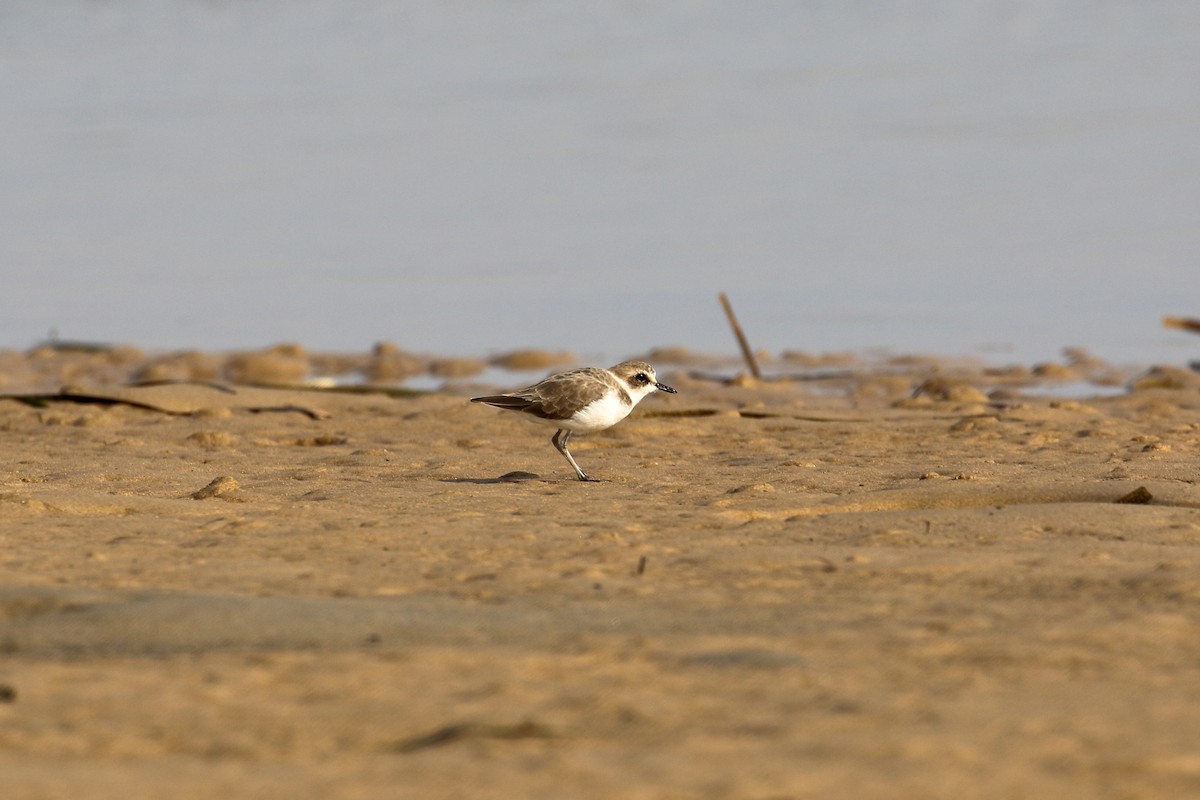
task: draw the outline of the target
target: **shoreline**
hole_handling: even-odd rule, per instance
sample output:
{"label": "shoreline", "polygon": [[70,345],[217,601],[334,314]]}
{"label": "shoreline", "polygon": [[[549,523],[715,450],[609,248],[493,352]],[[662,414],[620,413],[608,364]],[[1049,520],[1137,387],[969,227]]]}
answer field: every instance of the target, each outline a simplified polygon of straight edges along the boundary
{"label": "shoreline", "polygon": [[[66,386],[146,385],[170,382],[189,382],[322,389],[344,387],[413,389],[419,391],[446,391],[461,386],[500,386],[535,380],[553,371],[591,365],[570,351],[534,349],[503,351],[483,356],[449,356],[407,351],[392,343],[382,341],[363,353],[315,352],[293,342],[248,350],[208,351],[196,349],[155,352],[131,345],[48,340],[27,350],[0,349],[0,393],[51,391]],[[1075,395],[1092,385],[1100,392],[1111,392],[1149,373],[1170,372],[1180,381],[1195,368],[1188,365],[1114,365],[1093,356],[1084,348],[1068,347],[1059,360],[1033,363],[993,362],[977,357],[890,353],[884,351],[812,353],[788,349],[778,354],[756,351],[766,382],[819,382],[871,378],[951,375],[981,386],[985,391],[1039,387],[1052,394],[1058,386]],[[716,382],[747,381],[746,364],[739,356],[707,354],[672,346],[624,356],[648,361],[665,370],[685,370]]]}

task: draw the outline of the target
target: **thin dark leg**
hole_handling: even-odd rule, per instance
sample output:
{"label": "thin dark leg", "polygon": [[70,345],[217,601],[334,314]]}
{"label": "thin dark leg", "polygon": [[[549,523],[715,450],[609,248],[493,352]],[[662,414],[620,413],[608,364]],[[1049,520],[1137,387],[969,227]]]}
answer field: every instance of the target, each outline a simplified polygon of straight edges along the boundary
{"label": "thin dark leg", "polygon": [[577,474],[579,480],[584,481],[591,481],[595,480],[586,474],[577,464],[567,448],[567,443],[571,435],[570,431],[563,429],[559,429],[551,439],[552,443],[561,454],[566,458]]}

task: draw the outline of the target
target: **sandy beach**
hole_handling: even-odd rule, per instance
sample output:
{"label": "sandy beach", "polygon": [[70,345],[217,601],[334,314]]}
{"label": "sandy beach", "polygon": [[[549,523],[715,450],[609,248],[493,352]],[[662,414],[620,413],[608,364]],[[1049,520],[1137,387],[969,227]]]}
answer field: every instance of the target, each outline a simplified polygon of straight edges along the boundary
{"label": "sandy beach", "polygon": [[[739,366],[671,350],[648,354],[677,395],[651,397],[615,429],[571,441],[574,456],[601,483],[579,483],[542,429],[466,400],[475,391],[512,388],[571,361],[570,354],[511,354],[516,360],[428,359],[386,345],[361,356],[322,356],[294,346],[247,354],[147,354],[135,348],[53,348],[0,355],[0,438],[0,769],[6,798],[757,798],[1180,798],[1200,795],[1200,495],[1200,376],[1183,369],[1121,371],[1077,353],[1058,364],[997,368],[916,358],[874,363],[793,355],[770,362],[770,381],[742,377]],[[381,389],[346,392],[299,385],[348,370]],[[435,392],[395,391],[414,374],[438,377]]]}

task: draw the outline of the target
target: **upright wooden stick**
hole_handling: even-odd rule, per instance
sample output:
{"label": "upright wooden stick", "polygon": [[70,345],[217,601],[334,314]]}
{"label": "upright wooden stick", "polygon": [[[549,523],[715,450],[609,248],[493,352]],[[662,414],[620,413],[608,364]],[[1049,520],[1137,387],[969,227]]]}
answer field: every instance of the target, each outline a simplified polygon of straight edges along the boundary
{"label": "upright wooden stick", "polygon": [[737,320],[726,294],[722,292],[718,295],[730,325],[738,342],[744,358],[754,379],[760,379],[761,375],[756,360],[744,334]]}

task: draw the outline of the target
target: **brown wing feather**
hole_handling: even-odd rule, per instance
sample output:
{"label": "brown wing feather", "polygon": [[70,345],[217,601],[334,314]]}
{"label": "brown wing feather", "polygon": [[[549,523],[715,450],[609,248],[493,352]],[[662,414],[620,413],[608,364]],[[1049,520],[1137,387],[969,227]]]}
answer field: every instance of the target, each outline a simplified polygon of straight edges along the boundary
{"label": "brown wing feather", "polygon": [[529,387],[509,394],[472,398],[472,402],[480,402],[507,410],[522,411],[547,420],[568,420],[577,409],[610,387],[622,392],[626,391],[604,370],[588,367],[557,374]]}
{"label": "brown wing feather", "polygon": [[471,398],[469,402],[479,402],[499,408],[509,410],[523,411],[527,409],[531,402],[529,399],[513,395],[496,395]]}

